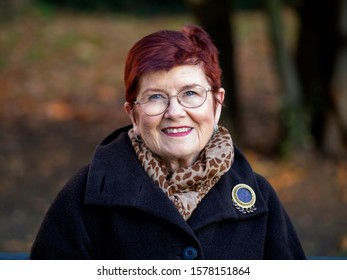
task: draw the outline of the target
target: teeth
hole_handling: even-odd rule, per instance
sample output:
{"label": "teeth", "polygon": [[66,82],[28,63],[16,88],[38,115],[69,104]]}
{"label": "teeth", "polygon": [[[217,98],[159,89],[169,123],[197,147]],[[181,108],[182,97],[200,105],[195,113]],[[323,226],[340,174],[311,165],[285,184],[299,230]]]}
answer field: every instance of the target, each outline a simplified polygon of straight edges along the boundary
{"label": "teeth", "polygon": [[191,128],[169,128],[164,130],[166,131],[164,132],[169,133],[181,133],[186,132],[191,130]]}

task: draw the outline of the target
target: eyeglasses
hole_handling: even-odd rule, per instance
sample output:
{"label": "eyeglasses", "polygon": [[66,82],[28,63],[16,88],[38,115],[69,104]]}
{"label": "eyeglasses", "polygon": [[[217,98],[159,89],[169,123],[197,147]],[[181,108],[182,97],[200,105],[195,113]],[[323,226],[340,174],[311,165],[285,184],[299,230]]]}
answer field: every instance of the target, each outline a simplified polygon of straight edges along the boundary
{"label": "eyeglasses", "polygon": [[190,109],[197,108],[203,105],[206,100],[207,96],[207,92],[211,91],[211,89],[197,85],[187,87],[180,91],[177,95],[171,96],[164,92],[159,90],[157,91],[150,90],[146,91],[142,97],[139,101],[134,101],[134,105],[139,105],[144,113],[149,116],[156,116],[161,114],[166,111],[170,104],[170,98],[176,97],[179,104],[184,107]]}

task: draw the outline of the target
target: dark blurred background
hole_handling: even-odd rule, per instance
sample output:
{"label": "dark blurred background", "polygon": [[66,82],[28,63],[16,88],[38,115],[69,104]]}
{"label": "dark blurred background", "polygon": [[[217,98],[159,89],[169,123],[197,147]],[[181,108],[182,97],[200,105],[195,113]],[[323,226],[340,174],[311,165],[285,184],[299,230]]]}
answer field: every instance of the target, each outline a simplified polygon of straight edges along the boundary
{"label": "dark blurred background", "polygon": [[220,59],[223,70],[223,85],[227,92],[222,122],[231,132],[235,142],[245,153],[256,171],[262,174],[272,183],[294,223],[307,255],[312,256],[347,256],[347,8],[347,0],[324,1],[320,0],[199,0],[164,1],[154,0],[141,1],[129,0],[116,1],[106,0],[1,0],[0,5],[0,252],[28,252],[47,209],[68,178],[89,161],[96,146],[102,138],[115,129],[130,123],[123,111],[124,96],[123,77],[124,62],[128,49],[141,37],[160,29],[180,29],[183,24],[194,23],[202,25],[210,34],[220,51]]}

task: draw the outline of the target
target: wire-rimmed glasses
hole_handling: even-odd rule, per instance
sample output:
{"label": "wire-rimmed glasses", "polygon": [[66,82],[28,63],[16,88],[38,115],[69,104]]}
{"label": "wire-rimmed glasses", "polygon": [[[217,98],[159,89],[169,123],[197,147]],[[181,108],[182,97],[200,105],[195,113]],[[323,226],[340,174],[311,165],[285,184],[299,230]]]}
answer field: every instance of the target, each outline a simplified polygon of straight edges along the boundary
{"label": "wire-rimmed glasses", "polygon": [[161,114],[166,111],[170,104],[170,98],[176,97],[180,105],[186,108],[192,109],[197,108],[203,105],[207,98],[207,92],[212,90],[209,88],[205,88],[199,85],[194,85],[192,86],[184,87],[178,94],[173,96],[169,96],[166,92],[159,90],[146,90],[140,100],[134,102],[135,105],[139,105],[144,113],[149,116],[156,116]]}

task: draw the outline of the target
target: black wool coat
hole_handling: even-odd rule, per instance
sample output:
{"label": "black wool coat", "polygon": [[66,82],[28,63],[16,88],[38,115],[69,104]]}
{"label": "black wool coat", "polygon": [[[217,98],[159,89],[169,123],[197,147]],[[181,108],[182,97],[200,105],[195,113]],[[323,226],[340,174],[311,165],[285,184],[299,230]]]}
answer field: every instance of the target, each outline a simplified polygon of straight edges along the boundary
{"label": "black wool coat", "polygon": [[[230,170],[221,177],[219,181],[202,200],[189,219],[185,221],[165,194],[144,171],[134,151],[127,133],[129,126],[115,131],[100,143],[89,165],[81,169],[76,175],[72,177],[53,202],[43,221],[32,247],[30,259],[189,259],[305,259],[304,252],[289,218],[270,184],[262,177],[254,172],[240,151],[236,147],[234,162]],[[255,212],[243,214],[232,204],[231,193],[234,186],[241,183],[251,186],[256,195]]]}

